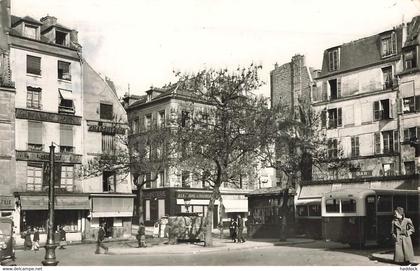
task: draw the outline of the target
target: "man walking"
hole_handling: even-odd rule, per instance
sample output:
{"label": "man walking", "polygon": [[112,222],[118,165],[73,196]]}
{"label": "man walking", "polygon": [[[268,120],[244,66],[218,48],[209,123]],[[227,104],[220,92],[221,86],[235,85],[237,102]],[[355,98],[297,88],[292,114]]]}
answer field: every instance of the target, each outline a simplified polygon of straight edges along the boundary
{"label": "man walking", "polygon": [[244,222],[240,215],[237,216],[238,220],[237,218],[238,228],[238,237],[237,235],[238,242],[245,242],[245,240],[243,236],[244,224]]}
{"label": "man walking", "polygon": [[106,247],[103,243],[103,241],[105,237],[105,232],[103,224],[100,224],[100,227],[98,232],[97,243],[95,254],[100,254],[100,248],[104,249],[106,254],[107,252],[108,254],[108,247]]}

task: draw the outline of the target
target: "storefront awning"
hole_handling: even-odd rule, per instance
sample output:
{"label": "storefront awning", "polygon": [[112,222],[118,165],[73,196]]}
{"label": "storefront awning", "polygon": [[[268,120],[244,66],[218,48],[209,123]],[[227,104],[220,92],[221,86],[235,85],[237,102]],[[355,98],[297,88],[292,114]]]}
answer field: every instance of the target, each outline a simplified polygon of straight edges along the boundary
{"label": "storefront awning", "polygon": [[92,197],[92,204],[91,217],[132,217],[133,215],[134,197],[112,197],[106,196],[108,197]]}
{"label": "storefront awning", "polygon": [[244,199],[241,199],[237,200],[223,200],[223,204],[226,213],[239,212],[248,212],[248,200]]}
{"label": "storefront awning", "polygon": [[300,191],[298,199],[318,198],[321,198],[323,194],[331,191],[332,187],[332,185],[330,184],[324,185],[326,184],[322,185],[315,185],[303,186]]}
{"label": "storefront awning", "polygon": [[[61,210],[86,210],[90,209],[90,204],[88,196],[56,196],[54,209]],[[21,195],[20,198],[21,210],[48,210],[48,196],[25,196]]]}

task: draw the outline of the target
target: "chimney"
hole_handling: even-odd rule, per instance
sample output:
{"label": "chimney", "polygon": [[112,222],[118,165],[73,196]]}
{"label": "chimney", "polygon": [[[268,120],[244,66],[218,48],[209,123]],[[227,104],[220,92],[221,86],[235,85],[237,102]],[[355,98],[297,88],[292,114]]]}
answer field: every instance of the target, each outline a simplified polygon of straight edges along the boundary
{"label": "chimney", "polygon": [[407,27],[408,29],[407,23],[403,22],[402,25],[402,42],[401,46],[404,47],[407,40],[407,35],[408,34],[407,30],[408,32]]}
{"label": "chimney", "polygon": [[9,49],[9,40],[8,36],[11,26],[10,5],[10,0],[0,0],[0,51]]}
{"label": "chimney", "polygon": [[44,26],[49,27],[49,26],[57,24],[57,18],[53,16],[48,15],[46,16],[41,18],[40,20],[43,24]]}
{"label": "chimney", "polygon": [[72,30],[70,34],[70,39],[72,43],[78,44],[78,31],[76,30]]}

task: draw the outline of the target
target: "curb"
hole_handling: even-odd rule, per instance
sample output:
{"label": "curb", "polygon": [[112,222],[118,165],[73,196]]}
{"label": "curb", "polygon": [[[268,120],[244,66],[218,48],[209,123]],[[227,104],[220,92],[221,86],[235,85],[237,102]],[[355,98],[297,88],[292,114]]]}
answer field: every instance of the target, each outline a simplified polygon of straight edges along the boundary
{"label": "curb", "polygon": [[[398,263],[394,262],[393,258],[390,258],[378,256],[379,255],[385,254],[389,254],[390,252],[394,252],[391,250],[387,250],[389,251],[383,251],[370,254],[368,257],[370,260],[375,261],[392,264],[396,265],[400,265]],[[419,264],[418,260],[412,263]]]}

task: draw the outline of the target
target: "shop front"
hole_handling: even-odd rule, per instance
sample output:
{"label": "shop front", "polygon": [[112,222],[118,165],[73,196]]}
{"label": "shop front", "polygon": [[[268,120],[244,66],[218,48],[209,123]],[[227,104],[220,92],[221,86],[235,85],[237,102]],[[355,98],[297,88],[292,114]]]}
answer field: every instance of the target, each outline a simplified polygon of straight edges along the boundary
{"label": "shop front", "polygon": [[[58,226],[62,226],[66,232],[66,239],[69,241],[80,241],[84,240],[85,225],[90,206],[89,201],[89,196],[86,194],[58,194],[55,196],[54,221],[54,229]],[[15,223],[17,234],[28,229],[32,230],[38,228],[40,235],[40,242],[44,242],[46,239],[48,212],[48,195],[45,193],[36,193],[20,192],[22,193],[15,193],[18,200],[18,210],[20,215],[19,219],[19,223]]]}
{"label": "shop front", "polygon": [[132,221],[133,215],[134,200],[135,194],[103,193],[98,194],[90,194],[90,211],[86,233],[88,239],[96,240],[100,224],[104,224],[106,235],[106,237],[119,239],[132,237],[131,236]]}

